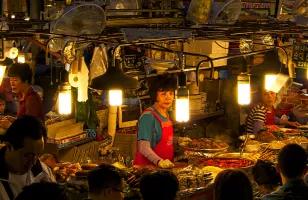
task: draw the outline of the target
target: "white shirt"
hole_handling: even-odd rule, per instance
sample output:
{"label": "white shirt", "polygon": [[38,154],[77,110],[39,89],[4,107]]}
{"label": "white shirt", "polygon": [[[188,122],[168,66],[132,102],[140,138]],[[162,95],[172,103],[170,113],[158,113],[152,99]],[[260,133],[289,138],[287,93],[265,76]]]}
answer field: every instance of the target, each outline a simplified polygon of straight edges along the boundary
{"label": "white shirt", "polygon": [[[9,172],[9,177],[8,181],[14,196],[16,198],[19,193],[21,192],[24,187],[32,184],[33,183],[44,181],[47,182],[56,182],[56,181],[52,173],[51,169],[47,167],[44,163],[41,162],[42,167],[43,171],[35,177],[33,175],[31,169],[26,173],[22,175],[15,174]],[[4,187],[0,181],[0,200],[9,200],[9,198]]]}

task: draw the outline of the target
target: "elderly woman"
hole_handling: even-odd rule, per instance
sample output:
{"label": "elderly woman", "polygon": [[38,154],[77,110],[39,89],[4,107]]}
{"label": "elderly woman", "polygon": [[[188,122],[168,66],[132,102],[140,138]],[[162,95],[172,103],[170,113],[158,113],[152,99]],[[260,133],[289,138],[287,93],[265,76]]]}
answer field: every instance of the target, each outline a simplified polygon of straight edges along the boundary
{"label": "elderly woman", "polygon": [[174,94],[176,87],[176,79],[165,76],[158,76],[154,82],[150,86],[150,95],[155,104],[145,110],[141,116],[138,122],[137,150],[134,161],[134,165],[156,165],[163,168],[169,168],[173,166],[172,160],[174,155],[173,144],[173,125],[168,113],[169,108],[172,106],[174,98]]}

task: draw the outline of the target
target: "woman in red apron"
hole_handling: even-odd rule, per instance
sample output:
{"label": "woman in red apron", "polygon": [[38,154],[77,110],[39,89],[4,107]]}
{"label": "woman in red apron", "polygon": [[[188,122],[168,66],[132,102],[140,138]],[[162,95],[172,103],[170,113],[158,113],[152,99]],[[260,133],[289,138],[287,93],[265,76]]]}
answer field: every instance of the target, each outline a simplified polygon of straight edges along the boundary
{"label": "woman in red apron", "polygon": [[138,125],[138,133],[137,150],[134,161],[134,164],[143,166],[146,165],[156,165],[162,168],[168,168],[173,167],[173,156],[174,152],[173,147],[173,127],[171,119],[169,118],[168,111],[172,105],[174,98],[174,92],[176,88],[176,79],[163,76],[159,76],[150,86],[150,95],[154,103],[151,107],[147,108],[142,114],[139,120]]}

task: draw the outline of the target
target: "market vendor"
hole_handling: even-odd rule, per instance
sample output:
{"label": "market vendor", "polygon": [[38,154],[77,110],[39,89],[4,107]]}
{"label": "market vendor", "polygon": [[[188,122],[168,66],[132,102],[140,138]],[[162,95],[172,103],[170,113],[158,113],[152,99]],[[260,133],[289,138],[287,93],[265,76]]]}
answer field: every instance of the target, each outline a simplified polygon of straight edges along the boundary
{"label": "market vendor", "polygon": [[265,126],[274,125],[285,125],[293,127],[296,127],[300,125],[298,122],[292,122],[287,120],[289,119],[285,118],[279,118],[276,114],[275,110],[274,105],[276,101],[276,93],[272,91],[266,91],[264,90],[262,94],[262,102],[251,109],[246,121],[246,131],[249,133],[254,133],[254,134],[258,133],[262,130],[263,130]]}
{"label": "market vendor", "polygon": [[19,104],[17,113],[17,117],[23,116],[24,115],[28,115],[36,117],[41,120],[44,121],[44,119],[42,101],[40,97],[33,89],[31,85],[32,75],[32,71],[29,65],[20,63],[15,63],[9,68],[8,73],[9,78],[10,76],[10,81],[11,87],[13,92],[17,94],[19,98]]}
{"label": "market vendor", "polygon": [[147,108],[142,114],[138,122],[137,151],[134,161],[134,165],[149,165],[153,164],[162,168],[169,168],[174,166],[172,162],[174,154],[173,145],[173,127],[172,122],[169,116],[168,112],[173,103],[174,97],[174,92],[176,88],[176,79],[170,77],[164,76],[158,76],[152,84],[151,84],[149,89],[151,98],[154,103],[151,107]]}

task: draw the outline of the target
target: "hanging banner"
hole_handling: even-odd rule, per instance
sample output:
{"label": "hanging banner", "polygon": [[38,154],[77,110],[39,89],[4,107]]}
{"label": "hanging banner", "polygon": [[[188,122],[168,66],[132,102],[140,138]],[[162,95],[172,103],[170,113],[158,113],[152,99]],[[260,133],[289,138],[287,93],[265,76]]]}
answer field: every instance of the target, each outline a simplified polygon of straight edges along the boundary
{"label": "hanging banner", "polygon": [[267,17],[275,17],[277,14],[276,9],[277,11],[278,7],[276,4],[276,0],[242,0],[242,14],[246,14],[257,15]]}
{"label": "hanging banner", "polygon": [[293,50],[293,62],[295,63],[297,68],[301,68],[308,69],[308,39],[305,43],[305,40],[304,42],[295,44]]}

